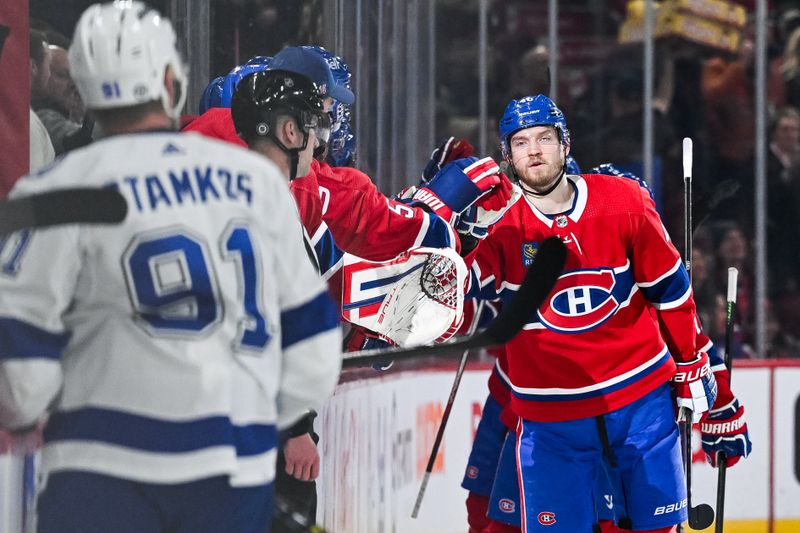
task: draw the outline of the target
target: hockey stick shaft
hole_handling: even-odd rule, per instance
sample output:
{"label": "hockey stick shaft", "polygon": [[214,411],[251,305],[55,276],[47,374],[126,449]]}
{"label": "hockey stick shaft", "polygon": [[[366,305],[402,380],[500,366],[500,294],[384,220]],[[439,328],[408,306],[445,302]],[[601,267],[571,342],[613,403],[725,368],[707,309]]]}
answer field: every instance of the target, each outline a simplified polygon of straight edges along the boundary
{"label": "hockey stick shaft", "polygon": [[[713,509],[707,504],[692,505],[692,448],[693,414],[690,409],[683,408],[679,418],[683,420],[682,442],[686,483],[689,525],[694,529],[704,529],[711,525],[714,515]],[[691,138],[685,137],[682,144],[682,157],[684,180],[684,220],[685,224],[684,233],[685,240],[684,245],[684,262],[691,285],[692,273],[693,236],[692,209],[692,185],[693,143]]]}
{"label": "hockey stick shaft", "polygon": [[412,518],[417,518],[425,492],[428,480],[433,470],[444,433],[455,399],[466,365],[470,350],[465,350],[462,356],[447,403],[445,407],[429,457],[424,477],[417,496],[411,515]]}
{"label": "hockey stick shaft", "polygon": [[566,246],[558,238],[550,237],[542,242],[533,264],[529,269],[515,296],[485,330],[461,340],[429,346],[421,346],[408,348],[367,350],[355,352],[341,363],[344,368],[370,366],[374,363],[392,360],[402,360],[420,357],[462,352],[469,349],[487,347],[505,344],[514,338],[542,304],[554,286],[563,269],[566,258]]}
{"label": "hockey stick shaft", "polygon": [[[733,267],[728,267],[727,291],[726,314],[725,349],[725,365],[729,373],[729,379],[731,378],[732,370],[732,341],[734,326],[734,316],[737,296],[738,270]],[[724,511],[727,463],[725,452],[718,452],[717,457],[718,473],[716,503],[716,516],[715,533],[722,533],[724,525]]]}
{"label": "hockey stick shaft", "polygon": [[122,222],[127,214],[127,202],[120,193],[112,189],[88,188],[70,188],[36,194],[0,202],[0,235],[12,233],[23,229],[48,227],[62,224],[117,223]]}
{"label": "hockey stick shaft", "polygon": [[[449,418],[462,377],[465,370],[470,350],[465,350],[462,355],[441,421],[437,431],[436,437],[429,456],[425,474],[418,493],[411,515],[412,518],[417,518],[422,500],[424,496],[429,478],[432,472],[445,429],[448,422]],[[473,321],[468,330],[469,335],[473,334],[477,328],[482,310],[485,302],[479,301],[475,307]]]}
{"label": "hockey stick shaft", "polygon": [[692,255],[692,235],[693,231],[692,220],[692,147],[692,139],[687,137],[683,139],[683,155],[684,191],[684,220],[685,224],[684,233],[684,248],[685,252],[684,261],[685,266],[691,281]]}

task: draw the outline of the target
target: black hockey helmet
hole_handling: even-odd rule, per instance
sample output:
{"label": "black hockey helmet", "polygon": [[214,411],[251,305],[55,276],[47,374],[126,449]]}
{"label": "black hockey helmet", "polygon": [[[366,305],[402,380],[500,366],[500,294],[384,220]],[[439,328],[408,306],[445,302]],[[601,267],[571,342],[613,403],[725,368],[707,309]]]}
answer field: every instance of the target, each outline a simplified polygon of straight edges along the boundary
{"label": "black hockey helmet", "polygon": [[[237,133],[247,142],[258,136],[269,138],[291,158],[291,179],[295,178],[298,154],[307,147],[309,129],[325,127],[324,97],[316,84],[307,77],[293,72],[278,70],[268,70],[248,75],[241,80],[231,101],[231,113]],[[298,148],[288,148],[275,136],[276,120],[280,115],[289,115],[294,119],[304,134],[303,145]]]}

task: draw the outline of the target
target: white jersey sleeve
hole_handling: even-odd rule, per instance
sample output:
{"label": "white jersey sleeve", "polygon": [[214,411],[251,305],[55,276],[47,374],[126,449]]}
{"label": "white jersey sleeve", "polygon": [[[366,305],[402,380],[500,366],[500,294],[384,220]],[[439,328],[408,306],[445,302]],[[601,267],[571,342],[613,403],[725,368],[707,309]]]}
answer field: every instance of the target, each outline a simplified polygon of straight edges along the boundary
{"label": "white jersey sleeve", "polygon": [[70,153],[36,175],[21,179],[13,191],[14,197],[72,186],[115,187],[128,199],[129,213],[123,224],[110,226],[71,225],[14,234],[0,239],[0,425],[19,428],[35,421],[50,406],[42,460],[43,474],[64,469],[94,471],[123,478],[160,483],[182,482],[217,475],[229,475],[234,486],[268,483],[274,475],[278,425],[290,424],[309,408],[318,409],[332,392],[339,374],[341,337],[336,310],[305,252],[299,220],[286,182],[275,166],[257,154],[192,134],[149,133],[114,137]]}

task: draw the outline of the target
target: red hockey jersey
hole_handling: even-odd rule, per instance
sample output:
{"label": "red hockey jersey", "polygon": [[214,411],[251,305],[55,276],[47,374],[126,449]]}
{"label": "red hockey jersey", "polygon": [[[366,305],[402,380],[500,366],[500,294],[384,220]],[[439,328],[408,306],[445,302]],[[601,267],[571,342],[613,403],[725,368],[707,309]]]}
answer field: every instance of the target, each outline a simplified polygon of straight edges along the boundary
{"label": "red hockey jersey", "polygon": [[316,175],[321,197],[323,218],[331,232],[337,246],[348,253],[372,261],[388,260],[405,251],[418,246],[441,247],[456,247],[458,241],[451,227],[437,216],[388,198],[380,193],[368,175],[352,167],[332,167],[326,163],[313,163],[312,170]]}
{"label": "red hockey jersey", "polygon": [[691,360],[695,355],[695,308],[687,275],[676,249],[671,243],[649,196],[635,183],[603,175],[568,176],[575,193],[573,206],[568,212],[554,216],[544,215],[523,197],[512,206],[490,236],[480,244],[473,263],[470,296],[512,298],[536,254],[539,243],[549,236],[558,236],[569,248],[565,269],[545,302],[516,338],[507,345],[508,369],[514,411],[524,418],[541,421],[559,421],[594,416],[620,408],[641,397],[672,377],[676,368],[673,360]]}

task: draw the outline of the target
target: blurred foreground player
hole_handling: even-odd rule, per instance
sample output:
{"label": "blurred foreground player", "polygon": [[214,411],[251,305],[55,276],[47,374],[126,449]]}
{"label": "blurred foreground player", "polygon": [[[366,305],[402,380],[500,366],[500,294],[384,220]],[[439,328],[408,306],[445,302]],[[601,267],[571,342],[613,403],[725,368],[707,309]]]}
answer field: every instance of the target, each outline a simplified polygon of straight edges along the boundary
{"label": "blurred foreground player", "polygon": [[0,292],[0,425],[14,430],[29,427],[49,410],[42,460],[43,491],[38,502],[39,532],[260,532],[269,531],[278,429],[290,426],[311,407],[318,409],[331,393],[339,375],[341,339],[334,308],[303,247],[301,227],[286,182],[278,167],[247,151],[197,136],[173,133],[186,86],[170,22],[139,1],[90,6],[79,21],[69,56],[75,81],[86,104],[109,137],[85,149],[72,152],[41,174],[20,179],[12,194],[16,196],[71,186],[115,187],[128,199],[129,213],[125,223],[111,227],[68,226],[14,235],[2,241],[4,264]]}

